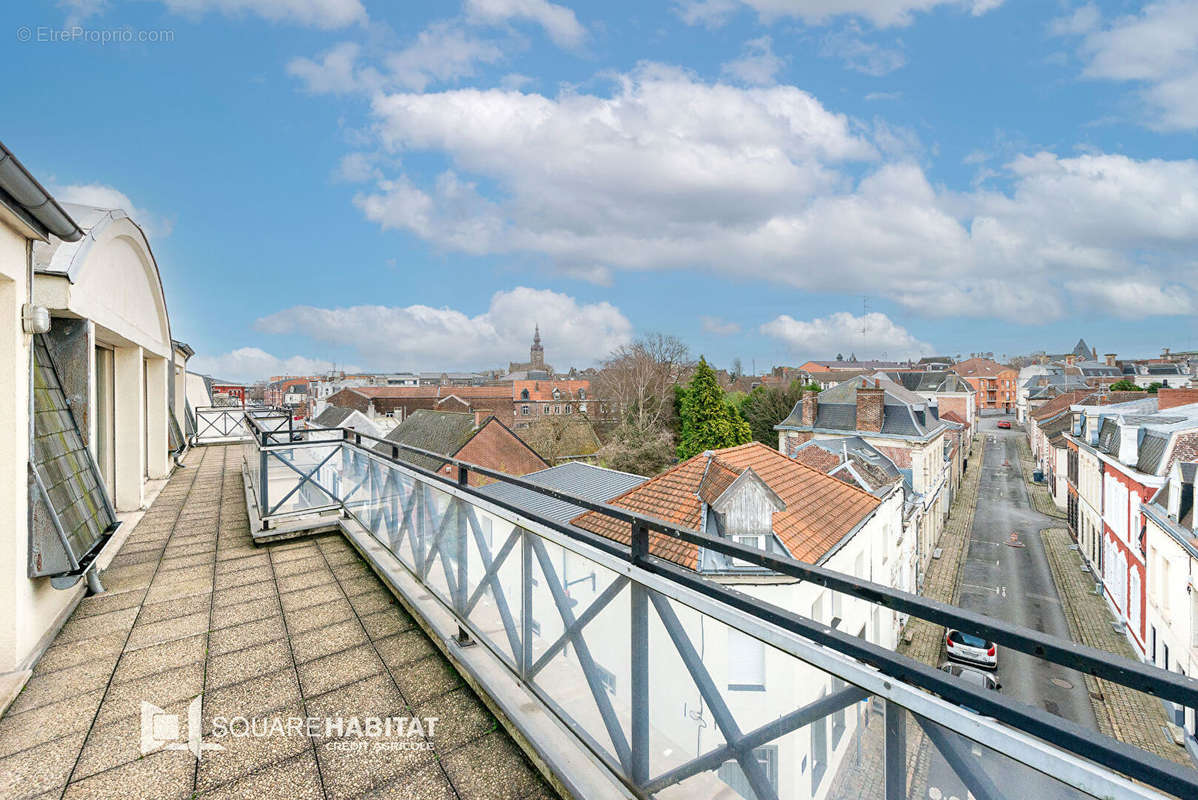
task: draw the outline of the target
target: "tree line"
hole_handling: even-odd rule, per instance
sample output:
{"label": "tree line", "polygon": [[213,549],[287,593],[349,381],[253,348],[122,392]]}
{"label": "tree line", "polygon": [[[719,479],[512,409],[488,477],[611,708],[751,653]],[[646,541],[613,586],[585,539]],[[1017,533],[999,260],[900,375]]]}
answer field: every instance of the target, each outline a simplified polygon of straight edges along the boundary
{"label": "tree line", "polygon": [[616,418],[616,425],[608,433],[599,455],[607,466],[619,470],[649,476],[701,452],[758,441],[775,446],[778,437],[773,427],[787,417],[806,389],[817,391],[820,387],[793,382],[788,386],[759,386],[749,393],[727,392],[721,387],[716,373],[702,355],[693,361],[685,344],[675,336],[651,334],[613,351],[603,363],[596,382],[599,393]]}

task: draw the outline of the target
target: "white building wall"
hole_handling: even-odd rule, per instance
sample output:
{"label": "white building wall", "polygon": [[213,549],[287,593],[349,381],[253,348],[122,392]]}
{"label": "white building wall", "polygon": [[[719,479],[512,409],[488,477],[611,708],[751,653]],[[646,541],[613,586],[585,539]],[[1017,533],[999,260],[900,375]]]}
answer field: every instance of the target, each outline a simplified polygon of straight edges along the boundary
{"label": "white building wall", "polygon": [[30,231],[7,217],[7,210],[0,209],[0,610],[0,691],[6,674],[11,672],[19,685],[45,637],[57,627],[82,593],[82,587],[69,591],[55,590],[47,578],[28,578],[29,548],[28,490],[30,378],[30,353],[32,337],[22,330],[21,307],[29,298],[28,251]]}

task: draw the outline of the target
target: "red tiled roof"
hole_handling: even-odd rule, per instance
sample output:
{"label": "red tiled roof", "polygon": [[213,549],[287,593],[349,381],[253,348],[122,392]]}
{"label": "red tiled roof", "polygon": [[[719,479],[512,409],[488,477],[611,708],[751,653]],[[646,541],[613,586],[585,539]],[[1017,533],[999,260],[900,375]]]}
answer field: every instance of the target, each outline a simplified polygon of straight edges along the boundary
{"label": "red tiled roof", "polygon": [[950,411],[940,414],[940,419],[943,420],[965,425],[967,421],[954,411]]}
{"label": "red tiled roof", "polygon": [[[700,493],[706,475],[711,478],[704,491],[710,493],[733,473],[738,475],[749,467],[777,494],[787,508],[773,515],[773,530],[795,558],[813,564],[880,505],[880,499],[784,455],[759,442],[714,451],[713,459],[700,453],[610,501],[615,505],[680,526],[698,530],[702,508]],[[661,534],[650,533],[650,553],[695,570],[697,566],[698,547]],[[572,520],[575,525],[624,544],[630,543],[630,525],[597,512],[588,512]]]}
{"label": "red tiled roof", "polygon": [[578,399],[578,390],[583,388],[589,395],[591,384],[590,380],[521,380],[512,382],[512,397],[523,400],[522,391],[529,390],[529,402],[554,402],[553,390],[558,388],[562,400]]}
{"label": "red tiled roof", "polygon": [[452,395],[464,399],[503,399],[511,402],[513,395],[511,386],[467,386],[435,385],[433,386],[376,386],[346,387],[349,391],[353,391],[367,397],[376,398],[446,398]]}
{"label": "red tiled roof", "polygon": [[1054,416],[1068,409],[1071,405],[1078,404],[1095,392],[1091,389],[1084,389],[1067,392],[1053,398],[1030,413],[1033,418],[1039,420]]}
{"label": "red tiled roof", "polygon": [[800,449],[793,455],[794,459],[814,469],[827,473],[842,462],[839,456],[819,446],[811,445]]}
{"label": "red tiled roof", "polygon": [[957,363],[951,370],[964,377],[996,377],[1002,373],[1012,371],[1012,367],[1006,366],[985,358],[972,358]]}

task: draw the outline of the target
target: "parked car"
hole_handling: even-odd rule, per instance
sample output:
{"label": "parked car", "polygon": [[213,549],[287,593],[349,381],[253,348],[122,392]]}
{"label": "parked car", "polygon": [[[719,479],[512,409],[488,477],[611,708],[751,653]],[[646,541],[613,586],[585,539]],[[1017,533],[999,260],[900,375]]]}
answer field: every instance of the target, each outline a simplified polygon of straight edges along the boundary
{"label": "parked car", "polygon": [[1001,684],[994,675],[976,668],[956,663],[948,662],[939,667],[943,671],[961,679],[980,688],[996,691],[1001,690]]}
{"label": "parked car", "polygon": [[964,662],[992,670],[997,669],[997,646],[992,642],[983,638],[954,629],[949,629],[946,634],[946,649],[948,657],[952,660]]}
{"label": "parked car", "polygon": [[997,427],[1001,429],[1011,429],[1012,425],[1010,421],[1006,420],[1002,420],[997,422]]}

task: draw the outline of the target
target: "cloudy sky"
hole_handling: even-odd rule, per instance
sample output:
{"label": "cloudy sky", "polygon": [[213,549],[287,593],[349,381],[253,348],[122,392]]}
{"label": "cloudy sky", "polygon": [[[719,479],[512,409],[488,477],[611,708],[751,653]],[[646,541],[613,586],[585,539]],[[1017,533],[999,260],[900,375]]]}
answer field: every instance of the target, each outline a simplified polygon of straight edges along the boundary
{"label": "cloudy sky", "polygon": [[[587,366],[639,332],[676,333],[715,363],[768,367],[850,351],[862,358],[1069,349],[1080,335],[1101,351],[1131,355],[1198,346],[1198,1],[1077,3],[1066,0],[676,0],[672,3],[481,0],[394,3],[377,0],[64,0],[38,4],[4,4],[0,66],[22,78],[5,85],[3,140],[61,200],[124,207],[148,229],[167,288],[174,335],[194,346],[198,368],[241,379],[342,365],[381,370],[494,367],[524,356],[534,323],[539,323],[552,364]],[[126,43],[87,41],[103,31],[128,31]],[[84,33],[67,42],[46,41],[73,25]]]}

